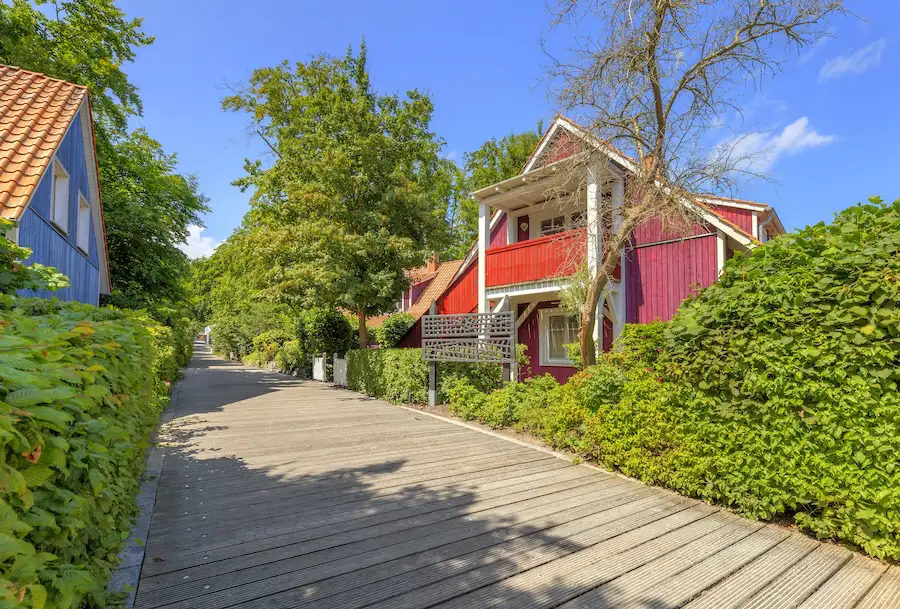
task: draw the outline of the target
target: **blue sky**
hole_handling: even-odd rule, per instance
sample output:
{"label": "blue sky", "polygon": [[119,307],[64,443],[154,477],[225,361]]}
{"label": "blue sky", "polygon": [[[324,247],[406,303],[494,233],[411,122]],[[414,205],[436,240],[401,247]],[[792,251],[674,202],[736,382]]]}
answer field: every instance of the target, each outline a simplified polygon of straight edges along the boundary
{"label": "blue sky", "polygon": [[[532,128],[552,117],[556,107],[546,93],[545,67],[548,62],[539,45],[550,21],[542,1],[420,2],[394,0],[388,5],[375,2],[200,1],[128,0],[121,4],[130,15],[145,17],[144,30],[157,37],[125,70],[141,91],[145,114],[133,124],[145,126],[169,151],[178,153],[181,171],[196,174],[213,211],[205,217],[206,229],[193,232],[188,253],[205,254],[237,226],[246,210],[248,196],[230,185],[242,172],[243,158],[261,154],[259,144],[248,139],[244,116],[224,113],[219,106],[229,87],[242,84],[255,69],[285,60],[304,60],[320,52],[340,54],[366,36],[373,82],[380,91],[404,91],[415,87],[430,92],[436,105],[433,128],[447,143],[444,154],[457,160],[489,138]],[[747,184],[740,195],[773,204],[788,229],[830,218],[834,212],[877,193],[887,199],[900,198],[900,123],[896,103],[900,88],[900,2],[872,0],[848,4],[864,20],[842,19],[833,24],[834,35],[789,64],[746,102],[743,123],[727,116],[728,127],[747,136],[742,140],[762,152],[762,163],[778,184]]]}

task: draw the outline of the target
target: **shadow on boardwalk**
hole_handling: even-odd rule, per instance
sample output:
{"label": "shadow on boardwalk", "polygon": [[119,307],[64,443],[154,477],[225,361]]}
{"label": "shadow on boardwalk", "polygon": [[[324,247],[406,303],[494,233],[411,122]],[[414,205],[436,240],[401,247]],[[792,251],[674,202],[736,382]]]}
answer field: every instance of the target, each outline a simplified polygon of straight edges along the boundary
{"label": "shadow on boardwalk", "polygon": [[655,590],[669,578],[734,545],[747,544],[748,560],[781,543],[786,535],[761,538],[761,527],[663,492],[403,410],[351,399],[315,383],[245,368],[198,353],[184,382],[175,418],[163,434],[169,444],[136,601],[138,608],[177,607],[196,609],[313,607],[317,608],[556,607],[575,599],[571,606],[660,608],[680,605],[694,594],[677,602]]}

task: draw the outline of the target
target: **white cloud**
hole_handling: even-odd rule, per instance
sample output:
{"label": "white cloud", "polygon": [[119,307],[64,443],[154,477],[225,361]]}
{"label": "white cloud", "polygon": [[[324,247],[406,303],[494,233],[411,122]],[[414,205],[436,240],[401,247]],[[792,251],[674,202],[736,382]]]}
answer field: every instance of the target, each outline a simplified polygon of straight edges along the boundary
{"label": "white cloud", "polygon": [[728,158],[739,170],[759,173],[766,172],[784,155],[793,155],[808,149],[821,147],[833,143],[837,138],[831,135],[824,135],[809,127],[808,117],[801,117],[778,132],[768,131],[745,133],[721,143],[716,147],[718,156]]}
{"label": "white cloud", "polygon": [[191,225],[188,227],[189,233],[186,242],[178,247],[190,258],[193,259],[211,255],[221,242],[211,237],[201,234],[207,229],[197,225]]}
{"label": "white cloud", "polygon": [[819,80],[822,81],[848,74],[860,74],[880,64],[887,42],[882,38],[862,48],[846,55],[841,55],[826,62],[821,68],[819,74]]}

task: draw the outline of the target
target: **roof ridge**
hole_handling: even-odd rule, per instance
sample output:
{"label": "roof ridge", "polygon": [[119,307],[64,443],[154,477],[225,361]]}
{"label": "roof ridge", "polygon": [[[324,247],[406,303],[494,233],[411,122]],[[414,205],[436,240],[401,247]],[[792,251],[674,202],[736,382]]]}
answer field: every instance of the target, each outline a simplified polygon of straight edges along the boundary
{"label": "roof ridge", "polygon": [[32,76],[35,76],[52,81],[62,83],[82,90],[88,91],[89,87],[75,83],[71,81],[51,76],[44,73],[26,69],[21,67],[8,64],[0,64],[0,70],[4,69],[13,70]]}

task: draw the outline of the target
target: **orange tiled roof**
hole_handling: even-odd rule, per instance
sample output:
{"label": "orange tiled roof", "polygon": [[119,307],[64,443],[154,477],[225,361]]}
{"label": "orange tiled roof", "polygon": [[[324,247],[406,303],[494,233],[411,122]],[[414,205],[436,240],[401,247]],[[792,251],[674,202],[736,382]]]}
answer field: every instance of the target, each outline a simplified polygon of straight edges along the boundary
{"label": "orange tiled roof", "polygon": [[441,263],[434,278],[417,300],[406,312],[411,315],[417,320],[427,313],[432,303],[442,294],[453,279],[457,271],[463,263],[463,260],[455,260]]}
{"label": "orange tiled roof", "polygon": [[85,87],[14,67],[0,65],[0,217],[16,220],[21,215],[82,103],[88,93]]}

